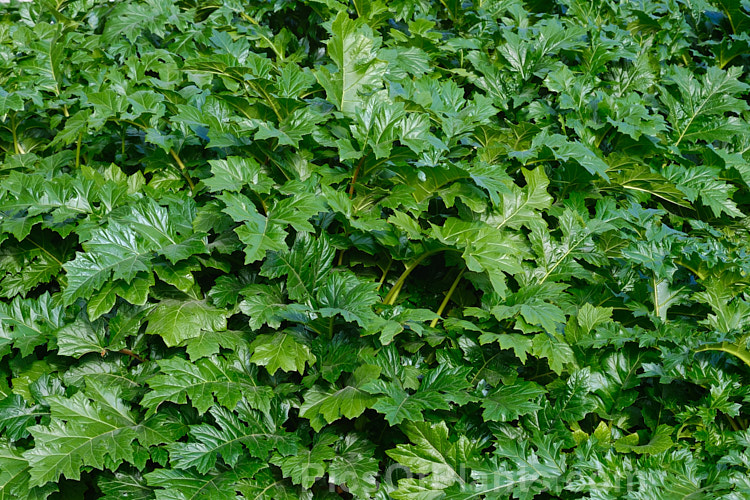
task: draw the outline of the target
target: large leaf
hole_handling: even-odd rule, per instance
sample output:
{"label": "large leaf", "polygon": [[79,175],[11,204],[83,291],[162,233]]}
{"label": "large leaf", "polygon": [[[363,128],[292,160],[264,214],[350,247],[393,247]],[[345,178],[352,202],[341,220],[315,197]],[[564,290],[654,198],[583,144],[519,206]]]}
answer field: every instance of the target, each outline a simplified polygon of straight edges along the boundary
{"label": "large leaf", "polygon": [[738,79],[740,72],[736,67],[724,71],[716,67],[709,67],[703,77],[698,78],[685,68],[673,67],[670,81],[676,86],[678,93],[676,97],[667,92],[662,93],[663,99],[670,112],[670,120],[674,130],[675,146],[686,140],[702,140],[711,141],[716,139],[723,140],[731,136],[736,130],[727,127],[731,122],[723,119],[720,124],[712,121],[712,117],[722,116],[727,112],[740,112],[748,108],[747,104],[735,96],[750,88]]}
{"label": "large leaf", "polygon": [[368,365],[361,365],[352,375],[346,386],[342,388],[333,388],[327,389],[316,385],[305,393],[303,403],[300,407],[300,415],[309,419],[312,427],[318,432],[325,424],[334,422],[342,417],[349,418],[355,418],[359,416],[376,402],[377,398],[360,389],[361,386],[379,375],[379,371],[376,366]]}
{"label": "large leaf", "polygon": [[450,442],[448,428],[444,422],[433,424],[423,422],[407,423],[402,429],[412,444],[408,445],[401,444],[387,452],[390,457],[409,468],[413,473],[428,475],[422,479],[402,479],[399,483],[399,490],[394,497],[408,499],[418,497],[407,493],[413,486],[423,483],[419,486],[428,490],[440,490],[457,483],[461,484],[465,482],[465,467],[474,452],[474,448],[465,436],[461,436],[456,442]]}
{"label": "large leaf", "polygon": [[226,311],[211,306],[204,300],[175,300],[169,299],[160,302],[147,317],[148,321],[147,333],[160,336],[169,347],[179,345],[186,340],[198,337],[203,330],[211,332],[225,330],[227,326],[226,319]]}
{"label": "large leaf", "polygon": [[252,353],[251,361],[261,366],[265,366],[270,374],[274,374],[279,369],[286,372],[291,371],[304,372],[306,363],[312,364],[316,359],[307,346],[297,341],[291,334],[282,332],[274,335],[264,334],[258,336],[250,346]]}
{"label": "large leaf", "polygon": [[177,468],[182,469],[196,468],[202,475],[213,469],[217,461],[217,457],[221,456],[223,462],[230,466],[236,466],[241,457],[248,456],[266,459],[271,450],[277,450],[284,455],[295,453],[297,448],[295,437],[286,433],[283,429],[273,428],[273,420],[266,418],[261,414],[256,414],[245,410],[240,417],[221,407],[213,407],[209,412],[215,421],[216,425],[203,424],[192,426],[189,432],[190,440],[186,443],[174,443],[169,446],[171,463]]}
{"label": "large leaf", "polygon": [[210,357],[191,362],[177,357],[159,361],[160,373],[149,380],[150,392],[143,398],[142,405],[153,413],[163,402],[186,403],[189,396],[192,405],[202,414],[217,402],[228,407],[233,408],[241,398],[245,397],[252,407],[268,410],[272,391],[270,387],[259,385],[254,372],[239,359],[227,360],[221,357]]}
{"label": "large leaf", "polygon": [[300,233],[297,238],[291,250],[271,253],[263,264],[262,273],[267,276],[273,278],[285,276],[290,299],[300,301],[310,301],[314,295],[315,291],[322,285],[326,275],[331,268],[334,255],[334,249],[325,238],[314,239],[305,233]]}
{"label": "large leaf", "polygon": [[343,10],[332,22],[330,31],[332,36],[327,42],[328,54],[339,70],[333,73],[326,68],[321,68],[316,74],[318,80],[325,90],[329,101],[333,103],[340,110],[349,114],[353,113],[361,102],[360,92],[378,85],[382,78],[386,64],[376,58],[375,51],[380,43],[366,24],[350,19]]}
{"label": "large leaf", "polygon": [[503,385],[499,387],[485,398],[482,402],[484,409],[483,416],[486,420],[501,421],[509,421],[517,419],[519,416],[531,413],[542,407],[535,401],[546,392],[543,388],[531,382],[522,381],[518,381],[510,385]]}
{"label": "large leaf", "polygon": [[[135,440],[140,439],[145,444],[150,444],[144,428],[116,391],[105,391],[92,393],[93,401],[79,392],[69,398],[54,396],[48,398],[52,415],[49,425],[38,425],[30,428],[32,435],[42,444],[26,452],[24,456],[29,462],[30,484],[41,486],[51,481],[55,481],[62,475],[71,479],[80,479],[81,467],[88,466],[101,469],[108,463],[118,463],[134,460]],[[162,439],[176,439],[181,435],[163,427]]]}

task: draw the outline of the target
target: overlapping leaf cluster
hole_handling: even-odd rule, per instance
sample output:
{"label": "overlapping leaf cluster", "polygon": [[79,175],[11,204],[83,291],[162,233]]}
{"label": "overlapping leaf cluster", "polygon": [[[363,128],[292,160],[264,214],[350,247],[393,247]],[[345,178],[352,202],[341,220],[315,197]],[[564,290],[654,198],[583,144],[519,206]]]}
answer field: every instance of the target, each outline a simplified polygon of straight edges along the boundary
{"label": "overlapping leaf cluster", "polygon": [[749,498],[750,461],[750,288],[750,105],[750,11],[746,2],[723,0],[620,2],[609,0],[426,0],[360,1],[43,0],[0,7],[0,499],[314,499]]}

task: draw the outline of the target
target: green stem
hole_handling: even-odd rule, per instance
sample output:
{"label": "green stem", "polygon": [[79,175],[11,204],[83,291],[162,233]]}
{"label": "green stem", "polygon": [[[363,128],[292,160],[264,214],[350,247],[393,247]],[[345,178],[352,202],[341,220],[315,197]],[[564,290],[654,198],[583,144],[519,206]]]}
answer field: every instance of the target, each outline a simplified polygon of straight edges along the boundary
{"label": "green stem", "polygon": [[662,318],[660,311],[660,306],[658,294],[658,284],[656,280],[656,275],[655,272],[652,276],[653,300],[654,310],[655,315],[661,319],[666,321],[666,315]]}
{"label": "green stem", "polygon": [[596,144],[596,148],[599,149],[600,146],[609,131],[613,128],[612,125],[608,125],[607,127],[602,134],[598,139]]}
{"label": "green stem", "polygon": [[391,259],[383,272],[382,276],[380,280],[376,291],[379,291],[382,287],[387,276],[388,272],[392,266],[393,260]]}
{"label": "green stem", "polygon": [[[403,287],[404,281],[401,282],[397,282],[397,284],[393,287],[389,293],[393,293],[394,294],[392,300],[389,305],[393,305]],[[386,304],[389,304],[389,302],[386,302]]]}
{"label": "green stem", "polygon": [[502,354],[502,352],[498,352],[484,362],[472,379],[470,383],[471,386],[473,386],[477,380],[480,375],[493,359],[497,357]]}
{"label": "green stem", "polygon": [[[186,180],[192,192],[196,191],[195,190],[195,185],[187,172],[187,168],[181,159],[178,154],[174,149],[170,148],[169,152],[177,164],[183,176]],[[149,128],[132,120],[113,118],[109,118],[110,121],[120,122],[129,124],[133,126],[142,130],[146,130]]]}
{"label": "green stem", "polygon": [[265,154],[265,161],[261,162],[263,167],[267,165],[270,162],[276,166],[277,171],[283,175],[287,181],[291,180],[290,176],[287,173],[283,165],[274,158],[272,156],[272,151],[270,152],[266,149],[265,149],[257,143],[256,143],[261,153]]}
{"label": "green stem", "polygon": [[676,259],[675,263],[687,269],[692,272],[695,276],[702,280],[706,278],[704,274],[690,266],[688,263],[681,259]]}
{"label": "green stem", "polygon": [[281,123],[283,119],[281,115],[279,110],[269,94],[263,88],[258,86],[251,82],[247,81],[243,82],[244,83],[246,91],[249,94],[246,89],[251,86],[257,93],[262,95],[278,119],[279,123]]}
{"label": "green stem", "polygon": [[453,251],[460,252],[460,250],[453,248],[442,248],[440,249],[425,252],[410,264],[408,265],[384,299],[384,304],[389,305],[393,305],[395,302],[405,281],[411,272],[425,259],[441,251]]}
{"label": "green stem", "polygon": [[[265,40],[276,55],[282,62],[285,58],[283,53],[280,53],[278,49],[274,43],[259,31],[257,31],[258,36]],[[260,27],[259,23],[253,18],[249,16],[243,12],[241,12],[240,15],[242,18],[256,26]]]}
{"label": "green stem", "polygon": [[728,342],[723,342],[719,344],[713,344],[697,349],[696,352],[717,351],[725,352],[734,355],[742,361],[750,368],[750,351],[735,344]]}
{"label": "green stem", "polygon": [[14,154],[19,154],[22,150],[17,137],[17,127],[15,119],[15,114],[11,118],[11,128],[14,150]]}
{"label": "green stem", "polygon": [[465,271],[464,267],[459,273],[453,282],[440,305],[437,311],[437,317],[433,319],[429,326],[432,328],[434,328],[439,320],[457,287]]}
{"label": "green stem", "polygon": [[118,353],[126,355],[131,357],[137,361],[142,363],[146,361],[145,359],[135,353],[131,350],[127,349],[121,349],[117,351],[111,351]]}
{"label": "green stem", "polygon": [[26,238],[26,240],[33,244],[33,245],[46,254],[51,258],[61,267],[65,264],[61,261],[53,254],[48,250],[40,245],[30,238]]}
{"label": "green stem", "polygon": [[406,279],[413,270],[424,260],[435,252],[426,252],[419,256],[413,263],[409,264],[399,277],[389,293],[385,296],[384,303],[387,305],[393,305],[397,298],[401,288]]}
{"label": "green stem", "polygon": [[170,153],[174,159],[178,166],[183,176],[186,180],[190,188],[191,192],[195,192],[195,185],[192,180],[188,173],[185,165],[177,153],[174,149],[170,149]]}
{"label": "green stem", "polygon": [[730,59],[725,60],[719,64],[719,68],[723,70],[726,66],[728,64],[734,59],[741,54],[739,53],[738,53],[728,58]]}
{"label": "green stem", "polygon": [[741,430],[739,425],[736,422],[731,416],[725,414],[726,417],[734,431],[736,432]]}
{"label": "green stem", "polygon": [[350,185],[348,193],[350,200],[354,194],[356,181],[362,165],[366,156],[363,156],[358,163],[355,168]]}
{"label": "green stem", "polygon": [[76,148],[75,165],[75,169],[79,169],[80,165],[81,147],[82,143],[82,139],[83,133],[81,132],[78,137]]}
{"label": "green stem", "polygon": [[265,202],[259,193],[252,191],[252,192],[260,202],[262,214],[263,216],[267,216],[268,210],[268,208]]}

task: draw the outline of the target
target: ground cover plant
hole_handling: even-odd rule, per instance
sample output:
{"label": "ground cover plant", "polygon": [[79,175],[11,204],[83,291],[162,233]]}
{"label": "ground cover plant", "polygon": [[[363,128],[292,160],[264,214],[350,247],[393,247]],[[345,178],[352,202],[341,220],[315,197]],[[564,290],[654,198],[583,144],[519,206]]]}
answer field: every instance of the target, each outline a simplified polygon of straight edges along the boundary
{"label": "ground cover plant", "polygon": [[266,1],[214,0],[43,0],[0,7],[0,499],[371,499],[750,499],[750,309],[749,87],[750,5],[741,1],[487,0]]}

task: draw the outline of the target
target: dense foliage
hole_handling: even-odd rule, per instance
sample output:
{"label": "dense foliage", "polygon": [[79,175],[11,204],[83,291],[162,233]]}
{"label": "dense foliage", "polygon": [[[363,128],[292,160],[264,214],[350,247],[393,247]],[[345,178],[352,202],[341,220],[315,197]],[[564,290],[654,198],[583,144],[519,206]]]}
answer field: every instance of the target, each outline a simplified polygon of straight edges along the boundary
{"label": "dense foliage", "polygon": [[747,104],[750,20],[746,2],[727,0],[536,0],[352,0],[144,0],[43,0],[0,7],[0,499],[88,498],[173,500],[374,498],[404,500],[535,498],[750,499],[750,289],[750,108]]}

